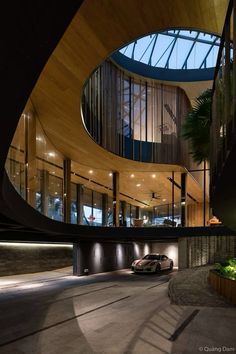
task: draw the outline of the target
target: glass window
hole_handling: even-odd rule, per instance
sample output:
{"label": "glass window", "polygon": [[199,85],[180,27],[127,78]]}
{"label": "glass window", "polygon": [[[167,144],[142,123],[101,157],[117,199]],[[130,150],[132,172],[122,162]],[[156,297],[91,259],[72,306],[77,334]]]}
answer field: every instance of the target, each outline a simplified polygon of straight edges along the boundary
{"label": "glass window", "polygon": [[148,260],[160,260],[160,255],[157,255],[149,254],[145,256],[144,255],[143,259]]}
{"label": "glass window", "polygon": [[113,224],[113,201],[112,197],[109,197],[108,195],[108,216],[107,214],[108,218],[107,216],[108,222],[108,226],[112,226]]}
{"label": "glass window", "polygon": [[87,188],[88,187],[83,187],[83,224],[86,225],[93,225],[93,216],[92,211],[93,213],[92,204],[92,190]]}
{"label": "glass window", "polygon": [[19,194],[25,199],[25,118],[23,114],[20,119],[12,141],[9,150],[5,166],[7,174],[13,185]]}
{"label": "glass window", "polygon": [[77,187],[75,183],[71,183],[71,223],[73,224],[77,224]]}
{"label": "glass window", "polygon": [[63,221],[63,180],[60,178],[53,175],[49,175],[49,184],[48,191],[49,195],[48,202],[48,217],[54,220],[61,221]]}
{"label": "glass window", "polygon": [[94,217],[93,224],[95,226],[102,226],[102,194],[98,192],[94,191],[93,192],[93,219]]}

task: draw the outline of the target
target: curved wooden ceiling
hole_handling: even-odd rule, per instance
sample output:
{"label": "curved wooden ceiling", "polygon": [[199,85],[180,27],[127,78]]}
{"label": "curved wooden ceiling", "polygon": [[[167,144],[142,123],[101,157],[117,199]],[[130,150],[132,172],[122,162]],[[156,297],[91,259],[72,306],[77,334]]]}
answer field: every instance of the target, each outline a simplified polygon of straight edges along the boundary
{"label": "curved wooden ceiling", "polygon": [[[109,153],[95,143],[87,134],[82,123],[80,102],[83,86],[91,73],[105,58],[120,47],[136,38],[145,34],[167,28],[186,27],[221,34],[224,22],[228,0],[128,0],[124,1],[118,0],[85,0],[46,65],[31,95],[31,101],[47,136],[60,152],[73,160],[85,165],[107,170],[130,171],[157,171],[157,165],[130,161]],[[176,166],[158,165],[158,171],[174,170],[178,171],[182,168]]]}

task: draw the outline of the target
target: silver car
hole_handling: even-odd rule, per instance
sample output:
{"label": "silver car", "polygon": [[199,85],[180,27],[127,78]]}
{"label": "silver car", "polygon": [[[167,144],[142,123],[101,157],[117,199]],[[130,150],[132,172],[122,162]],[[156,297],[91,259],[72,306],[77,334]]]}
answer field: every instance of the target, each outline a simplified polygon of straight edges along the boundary
{"label": "silver car", "polygon": [[136,273],[137,272],[150,272],[154,273],[158,272],[163,269],[168,269],[172,270],[174,265],[173,260],[169,258],[165,255],[163,255],[155,253],[145,255],[143,258],[133,261],[133,262],[131,266],[131,270]]}

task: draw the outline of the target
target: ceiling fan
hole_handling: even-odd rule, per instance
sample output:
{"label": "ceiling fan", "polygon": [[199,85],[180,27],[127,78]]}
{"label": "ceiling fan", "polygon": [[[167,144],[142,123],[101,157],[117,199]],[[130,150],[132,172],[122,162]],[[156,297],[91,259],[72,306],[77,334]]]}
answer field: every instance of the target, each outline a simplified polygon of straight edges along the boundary
{"label": "ceiling fan", "polygon": [[152,192],[151,195],[151,199],[156,199],[157,200],[161,199],[161,196],[156,192]]}

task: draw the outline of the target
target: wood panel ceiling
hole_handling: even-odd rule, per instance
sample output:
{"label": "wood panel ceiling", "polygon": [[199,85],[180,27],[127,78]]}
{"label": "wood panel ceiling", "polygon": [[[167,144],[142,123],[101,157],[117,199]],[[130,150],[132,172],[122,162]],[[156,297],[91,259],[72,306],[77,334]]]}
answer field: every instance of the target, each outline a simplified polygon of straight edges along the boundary
{"label": "wood panel ceiling", "polygon": [[[53,53],[49,59],[30,97],[32,104],[39,118],[46,135],[57,149],[64,155],[85,166],[108,171],[112,170],[123,172],[150,172],[157,173],[161,171],[184,171],[182,167],[178,166],[160,165],[136,162],[125,159],[108,152],[96,144],[88,135],[83,125],[81,114],[81,96],[84,84],[95,68],[108,56],[114,51],[136,38],[152,32],[170,28],[191,28],[214,33],[220,35],[222,31],[228,0],[128,0],[124,1],[118,0],[85,0]],[[196,84],[184,84],[190,98],[196,95],[195,90],[199,91],[206,84],[198,83]]]}

